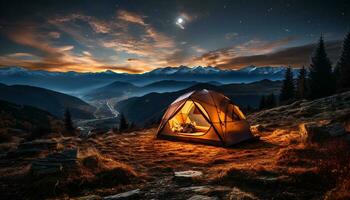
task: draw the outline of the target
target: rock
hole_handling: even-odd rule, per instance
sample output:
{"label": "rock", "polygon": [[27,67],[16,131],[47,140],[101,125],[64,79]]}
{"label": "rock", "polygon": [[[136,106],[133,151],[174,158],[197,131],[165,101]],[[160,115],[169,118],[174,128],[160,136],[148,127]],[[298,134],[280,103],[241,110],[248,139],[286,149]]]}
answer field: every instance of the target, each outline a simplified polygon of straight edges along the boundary
{"label": "rock", "polygon": [[182,171],[176,172],[174,174],[174,181],[175,181],[179,184],[184,186],[191,185],[195,180],[201,176],[202,176],[202,172],[198,171],[190,170],[186,171]]}
{"label": "rock", "polygon": [[342,123],[336,122],[338,123],[333,123],[328,125],[327,128],[328,133],[329,131],[330,136],[334,136],[333,137],[344,135],[346,133],[345,128],[345,127]]}
{"label": "rock", "polygon": [[101,197],[97,195],[87,195],[89,196],[85,196],[77,198],[76,200],[102,200],[102,197]]}
{"label": "rock", "polygon": [[228,199],[231,200],[257,200],[258,198],[254,195],[250,193],[245,192],[235,187],[234,187],[230,194],[229,193]]}
{"label": "rock", "polygon": [[37,155],[41,153],[43,151],[48,151],[53,149],[57,149],[57,142],[53,140],[36,140],[19,144],[16,150],[9,152],[8,151],[7,157],[25,157]]}
{"label": "rock", "polygon": [[73,170],[77,168],[77,149],[69,149],[71,150],[66,150],[62,152],[49,154],[47,157],[34,160],[31,165],[31,171],[32,175],[39,176],[54,174],[58,173],[64,170]]}
{"label": "rock", "polygon": [[231,189],[231,188],[226,186],[214,185],[207,185],[203,186],[196,186],[186,187],[180,188],[180,191],[191,191],[199,194],[206,195],[214,194],[219,193],[224,193],[232,190]]}
{"label": "rock", "polygon": [[256,124],[258,125],[254,125],[250,127],[252,133],[257,133],[267,131],[269,131],[269,129],[268,129],[264,126],[260,124]]}
{"label": "rock", "polygon": [[220,200],[216,197],[212,197],[201,195],[195,195],[193,196],[186,200]]}
{"label": "rock", "polygon": [[308,123],[303,123],[299,125],[299,134],[300,132],[301,141],[302,141],[306,143],[314,143],[321,142],[330,137],[329,133],[328,132],[325,127],[315,122],[310,122]]}
{"label": "rock", "polygon": [[113,195],[107,196],[102,199],[106,200],[114,200],[131,199],[140,199],[138,198],[140,194],[140,189],[136,189],[134,190],[133,190],[126,192]]}
{"label": "rock", "polygon": [[57,147],[57,142],[53,140],[33,140],[35,141],[21,143],[18,147],[18,149],[25,149],[36,148],[41,150],[45,150],[56,149]]}
{"label": "rock", "polygon": [[195,177],[202,176],[202,172],[198,171],[190,170],[186,171],[175,172],[175,177]]}
{"label": "rock", "polygon": [[320,122],[315,122],[303,123],[299,125],[299,131],[302,141],[309,143],[320,142],[321,142],[328,138],[332,137],[336,137],[344,135],[346,132],[345,130],[345,126],[341,123],[337,122],[333,123],[331,123],[328,121],[318,121]]}

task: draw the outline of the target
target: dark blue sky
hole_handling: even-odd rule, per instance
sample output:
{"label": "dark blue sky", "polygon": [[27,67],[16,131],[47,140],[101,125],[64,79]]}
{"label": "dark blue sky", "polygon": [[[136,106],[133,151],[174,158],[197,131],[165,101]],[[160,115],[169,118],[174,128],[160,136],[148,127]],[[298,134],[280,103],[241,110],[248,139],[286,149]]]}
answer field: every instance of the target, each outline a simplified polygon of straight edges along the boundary
{"label": "dark blue sky", "polygon": [[335,63],[339,53],[341,41],[350,28],[350,1],[310,1],[283,0],[277,1],[242,0],[222,1],[217,0],[207,1],[161,1],[140,1],[134,0],[120,1],[1,1],[0,28],[0,66],[16,65],[34,69],[43,69],[57,71],[101,71],[109,69],[119,71],[138,73],[160,67],[184,65],[194,66],[199,65],[205,66],[210,65],[222,68],[238,68],[252,64],[261,66],[270,65],[274,66],[289,65],[296,67],[307,65],[314,45],[322,33],[327,43],[327,49],[330,57]]}

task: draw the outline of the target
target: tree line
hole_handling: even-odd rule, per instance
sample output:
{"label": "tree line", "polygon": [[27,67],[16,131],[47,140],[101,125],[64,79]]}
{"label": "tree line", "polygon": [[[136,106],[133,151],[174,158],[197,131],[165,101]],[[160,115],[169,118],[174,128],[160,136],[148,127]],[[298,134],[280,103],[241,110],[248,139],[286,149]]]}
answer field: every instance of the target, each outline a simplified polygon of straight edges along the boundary
{"label": "tree line", "polygon": [[[304,66],[300,69],[296,80],[294,77],[291,67],[287,67],[279,96],[279,104],[287,104],[299,99],[316,99],[332,95],[336,93],[346,91],[350,89],[350,31],[346,36],[343,43],[340,58],[333,69],[332,64],[328,56],[325,47],[323,36],[321,36],[317,45],[311,57],[311,62],[308,68]],[[270,108],[277,105],[274,93],[266,96],[261,96],[260,109]]]}

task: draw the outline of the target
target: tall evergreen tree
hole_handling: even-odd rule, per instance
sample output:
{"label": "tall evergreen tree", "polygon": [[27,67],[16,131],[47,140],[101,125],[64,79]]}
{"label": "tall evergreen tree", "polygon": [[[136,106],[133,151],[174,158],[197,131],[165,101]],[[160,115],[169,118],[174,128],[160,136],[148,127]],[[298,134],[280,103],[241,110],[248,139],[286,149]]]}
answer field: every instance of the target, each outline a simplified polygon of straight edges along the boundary
{"label": "tall evergreen tree", "polygon": [[264,94],[262,97],[261,95],[259,108],[261,110],[266,108],[266,99]]}
{"label": "tall evergreen tree", "polygon": [[294,92],[295,88],[294,85],[293,74],[291,68],[292,67],[288,67],[285,73],[285,78],[284,78],[281,90],[280,97],[280,102],[285,102],[294,99],[295,91]]}
{"label": "tall evergreen tree", "polygon": [[307,94],[307,71],[304,66],[300,69],[297,80],[296,97],[300,99],[302,99],[306,98]]}
{"label": "tall evergreen tree", "polygon": [[336,68],[335,73],[337,80],[337,90],[340,91],[346,89],[350,89],[350,31],[345,38],[343,43],[342,52]]}
{"label": "tall evergreen tree", "polygon": [[66,108],[64,115],[64,120],[65,130],[69,132],[71,132],[75,130],[75,128],[74,128],[70,112],[68,108]]}
{"label": "tall evergreen tree", "polygon": [[276,106],[276,99],[274,93],[272,93],[266,96],[266,107],[268,108],[272,108]]}
{"label": "tall evergreen tree", "polygon": [[331,63],[326,53],[324,44],[323,37],[321,36],[318,44],[315,50],[311,59],[309,78],[310,86],[310,96],[312,99],[317,98],[328,96],[334,93],[335,87],[335,83],[334,76],[333,76]]}
{"label": "tall evergreen tree", "polygon": [[119,127],[119,132],[122,132],[128,129],[129,127],[128,123],[123,113],[120,114]]}

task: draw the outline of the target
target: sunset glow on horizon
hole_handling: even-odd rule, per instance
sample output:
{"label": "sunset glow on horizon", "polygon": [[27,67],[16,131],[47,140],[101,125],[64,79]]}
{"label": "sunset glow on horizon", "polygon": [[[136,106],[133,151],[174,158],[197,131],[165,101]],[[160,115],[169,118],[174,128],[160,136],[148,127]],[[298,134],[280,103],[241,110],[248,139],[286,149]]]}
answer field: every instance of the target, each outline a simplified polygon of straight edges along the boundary
{"label": "sunset glow on horizon", "polygon": [[[23,2],[22,6],[12,1],[1,1],[0,40],[2,47],[0,53],[0,67],[13,66],[19,66],[36,70],[58,71],[97,72],[111,70],[115,72],[142,73],[158,68],[183,65],[188,66],[213,66],[223,69],[237,69],[248,65],[267,66],[287,66],[298,67],[308,64],[311,52],[321,33],[324,35],[329,56],[333,61],[337,59],[343,37],[349,28],[350,14],[346,12],[350,5],[345,1],[322,1],[315,5],[311,3],[288,1],[279,2],[271,1],[266,2],[254,1],[254,8],[251,1],[173,1],[152,1],[142,7],[135,6],[138,2],[123,1],[91,1],[78,1],[71,5],[68,1],[40,2]],[[322,15],[325,6],[334,11],[327,16]]]}

